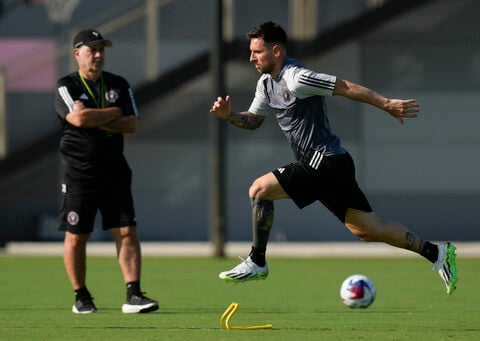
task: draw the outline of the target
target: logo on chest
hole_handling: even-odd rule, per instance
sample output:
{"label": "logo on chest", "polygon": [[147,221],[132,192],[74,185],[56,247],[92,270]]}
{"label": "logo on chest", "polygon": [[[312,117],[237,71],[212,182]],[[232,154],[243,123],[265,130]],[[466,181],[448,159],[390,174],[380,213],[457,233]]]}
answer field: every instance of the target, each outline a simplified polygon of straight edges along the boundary
{"label": "logo on chest", "polygon": [[117,90],[111,89],[105,93],[105,100],[109,103],[114,103],[118,100],[119,96]]}

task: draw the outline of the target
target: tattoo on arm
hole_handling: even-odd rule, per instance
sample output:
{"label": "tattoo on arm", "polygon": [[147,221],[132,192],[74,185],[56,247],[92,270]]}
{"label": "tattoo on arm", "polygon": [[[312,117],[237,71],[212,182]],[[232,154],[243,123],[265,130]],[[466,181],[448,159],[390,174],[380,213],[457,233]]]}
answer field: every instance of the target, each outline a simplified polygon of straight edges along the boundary
{"label": "tattoo on arm", "polygon": [[254,130],[258,128],[262,123],[265,117],[261,115],[256,115],[252,113],[248,112],[236,113],[238,112],[231,112],[229,116],[227,117],[227,121],[231,124],[237,127],[247,129]]}

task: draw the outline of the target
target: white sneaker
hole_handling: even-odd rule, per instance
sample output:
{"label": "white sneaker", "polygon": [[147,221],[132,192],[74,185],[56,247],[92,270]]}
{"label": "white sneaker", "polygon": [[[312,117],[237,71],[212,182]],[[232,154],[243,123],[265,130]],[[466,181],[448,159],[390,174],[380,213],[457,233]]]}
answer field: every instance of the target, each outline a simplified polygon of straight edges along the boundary
{"label": "white sneaker", "polygon": [[438,271],[446,286],[447,292],[450,296],[456,288],[457,278],[456,256],[455,252],[456,248],[453,244],[449,243],[439,244],[438,247],[439,252],[437,261],[434,264],[432,270],[438,270]]}
{"label": "white sneaker", "polygon": [[126,303],[122,305],[122,313],[146,313],[158,310],[159,309],[159,305],[157,301],[149,298],[143,295],[143,293],[139,295],[132,295],[127,298]]}
{"label": "white sneaker", "polygon": [[259,266],[252,261],[250,257],[244,260],[243,258],[239,257],[242,261],[240,264],[228,271],[221,272],[218,277],[228,282],[234,282],[238,283],[253,280],[263,280],[267,278],[268,274],[268,266],[266,263],[264,267]]}

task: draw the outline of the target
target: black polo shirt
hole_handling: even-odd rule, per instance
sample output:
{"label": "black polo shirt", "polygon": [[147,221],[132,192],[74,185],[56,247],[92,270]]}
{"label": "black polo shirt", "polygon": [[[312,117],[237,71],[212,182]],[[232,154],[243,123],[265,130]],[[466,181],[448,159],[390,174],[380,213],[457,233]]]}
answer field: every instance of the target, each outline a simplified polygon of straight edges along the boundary
{"label": "black polo shirt", "polygon": [[58,80],[57,85],[55,103],[55,108],[62,125],[63,132],[60,143],[60,150],[62,157],[62,169],[63,181],[68,184],[80,184],[95,181],[102,181],[106,178],[125,175],[131,173],[123,152],[124,143],[123,134],[108,133],[97,128],[81,128],[71,125],[65,118],[67,114],[73,111],[74,100],[81,100],[86,108],[97,108],[103,103],[105,107],[121,107],[124,116],[138,115],[133,93],[127,81],[122,77],[103,71],[103,95],[102,91],[101,78],[94,83],[85,79],[94,97],[95,101],[88,90],[84,85],[77,71]]}

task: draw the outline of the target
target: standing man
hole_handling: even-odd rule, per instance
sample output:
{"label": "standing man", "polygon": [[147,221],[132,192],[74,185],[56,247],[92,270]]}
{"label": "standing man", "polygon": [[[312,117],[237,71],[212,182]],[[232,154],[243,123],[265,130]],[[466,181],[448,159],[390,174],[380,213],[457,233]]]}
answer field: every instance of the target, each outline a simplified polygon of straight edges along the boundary
{"label": "standing man", "polygon": [[230,282],[264,279],[269,275],[265,257],[267,243],[274,216],[274,200],[291,198],[299,208],[303,208],[318,200],[325,206],[355,235],[365,242],[382,242],[418,253],[430,261],[445,283],[448,294],[452,294],[456,287],[457,277],[455,247],[451,242],[437,245],[423,239],[403,225],[380,218],[373,212],[368,201],[356,182],[354,164],[350,155],[341,145],[339,137],[331,132],[324,97],[338,95],[375,106],[383,110],[402,123],[404,118],[416,118],[419,106],[416,100],[388,99],[367,88],[339,78],[309,70],[297,61],[288,57],[286,50],[287,37],[283,28],[272,22],[266,22],[248,32],[250,43],[250,60],[261,75],[257,83],[255,96],[247,112],[232,112],[230,96],[218,97],[210,110],[211,114],[237,127],[252,130],[258,128],[268,114],[273,114],[292,147],[296,161],[257,178],[250,187],[249,192],[252,208],[253,244],[248,258],[232,269],[219,274],[220,278]]}
{"label": "standing man", "polygon": [[103,70],[105,54],[105,47],[112,47],[112,41],[103,38],[98,31],[90,29],[79,32],[73,39],[73,54],[78,64],[78,70],[58,80],[56,94],[55,107],[63,128],[60,146],[62,166],[62,189],[63,200],[60,215],[60,230],[65,231],[64,250],[64,264],[75,294],[75,303],[72,309],[73,313],[92,313],[97,310],[92,297],[86,286],[86,245],[94,226],[94,222],[97,210],[102,214],[103,230],[109,230],[115,242],[118,260],[126,287],[126,301],[122,308],[123,313],[143,313],[158,310],[158,302],[143,295],[140,287],[141,265],[141,250],[137,234],[135,214],[131,190],[131,171],[123,153],[123,134],[136,132],[138,114],[132,91],[127,81],[123,78]]}

